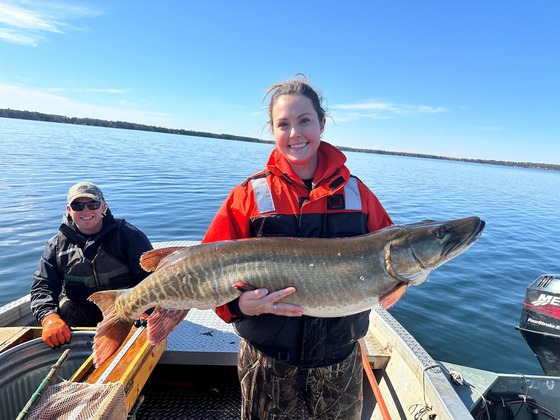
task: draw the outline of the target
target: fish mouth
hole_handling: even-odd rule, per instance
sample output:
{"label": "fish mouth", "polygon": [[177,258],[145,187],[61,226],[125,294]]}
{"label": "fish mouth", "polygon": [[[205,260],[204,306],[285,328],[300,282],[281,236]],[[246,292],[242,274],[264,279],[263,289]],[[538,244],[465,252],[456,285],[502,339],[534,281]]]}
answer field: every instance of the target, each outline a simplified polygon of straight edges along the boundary
{"label": "fish mouth", "polygon": [[478,218],[478,222],[477,224],[474,228],[471,234],[470,238],[467,239],[467,244],[469,245],[477,241],[480,237],[485,227],[486,222]]}
{"label": "fish mouth", "polygon": [[[453,254],[459,250],[463,250],[469,247],[477,241],[480,237],[485,227],[485,222],[479,218],[477,218],[476,223],[473,228],[470,229],[470,233],[468,237],[464,240],[464,235],[458,235],[452,240],[451,240],[446,244],[444,255]],[[472,220],[466,222],[462,225],[457,228],[462,229],[471,224]]]}
{"label": "fish mouth", "polygon": [[396,280],[411,285],[418,285],[427,279],[431,271],[465,251],[479,239],[485,227],[485,222],[477,216],[444,222],[426,221],[418,224],[410,225],[412,241],[408,246],[404,246],[409,242],[401,243],[395,243],[389,242],[385,249],[385,267],[388,274]]}
{"label": "fish mouth", "polygon": [[480,219],[477,227],[471,238],[472,241],[475,241],[479,239],[484,229],[486,224],[484,220]]}

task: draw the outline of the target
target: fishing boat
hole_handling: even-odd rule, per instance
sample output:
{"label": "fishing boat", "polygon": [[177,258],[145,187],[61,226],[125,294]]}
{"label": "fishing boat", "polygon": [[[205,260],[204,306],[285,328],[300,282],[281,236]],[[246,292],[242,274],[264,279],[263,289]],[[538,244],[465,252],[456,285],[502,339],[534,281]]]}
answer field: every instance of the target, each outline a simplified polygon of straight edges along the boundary
{"label": "fishing boat", "polygon": [[[41,341],[41,329],[34,320],[30,311],[30,299],[29,295],[0,308],[0,419],[33,418],[35,412],[49,406],[49,398],[59,397],[50,406],[60,414],[68,412],[68,418],[182,419],[239,419],[240,393],[236,369],[237,352],[239,340],[231,325],[225,323],[210,310],[191,310],[183,321],[166,340],[154,347],[147,342],[145,326],[134,328],[121,347],[109,360],[94,369],[91,356],[94,332],[91,328],[75,329],[71,343],[52,350]],[[514,375],[485,371],[434,360],[395,318],[382,309],[372,309],[370,317],[370,329],[361,343],[365,363],[363,419],[557,419],[560,414],[560,377],[553,372],[542,375]],[[547,276],[548,282],[537,280],[528,290],[524,308],[534,309],[534,290],[549,294],[543,300],[560,308],[560,276]],[[560,316],[543,321],[542,314],[559,315],[548,308],[540,312],[542,324],[553,325],[560,331]],[[188,246],[198,243],[189,241],[159,242],[155,247]],[[524,334],[540,334],[529,329],[528,324],[539,325],[538,321],[528,321],[518,326]],[[305,418],[304,406],[299,406],[296,418]],[[523,313],[522,320],[532,319],[533,313]]]}

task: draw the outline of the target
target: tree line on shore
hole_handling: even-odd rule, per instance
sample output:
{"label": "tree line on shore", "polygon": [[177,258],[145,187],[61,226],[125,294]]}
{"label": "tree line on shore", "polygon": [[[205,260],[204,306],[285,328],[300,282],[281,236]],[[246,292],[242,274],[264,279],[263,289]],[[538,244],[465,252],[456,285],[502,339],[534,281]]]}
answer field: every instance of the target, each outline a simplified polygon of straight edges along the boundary
{"label": "tree line on shore", "polygon": [[[30,111],[24,111],[8,109],[0,109],[0,118],[7,118],[82,125],[155,132],[230,140],[263,143],[274,143],[273,141],[229,134],[220,134],[181,129],[175,129],[121,121],[112,121],[89,118],[68,117],[59,115],[41,113]],[[341,150],[354,152],[425,158],[497,165],[560,171],[560,165],[554,164],[523,162],[518,162],[460,158],[456,158],[426,154],[399,152],[340,146],[336,146]]]}

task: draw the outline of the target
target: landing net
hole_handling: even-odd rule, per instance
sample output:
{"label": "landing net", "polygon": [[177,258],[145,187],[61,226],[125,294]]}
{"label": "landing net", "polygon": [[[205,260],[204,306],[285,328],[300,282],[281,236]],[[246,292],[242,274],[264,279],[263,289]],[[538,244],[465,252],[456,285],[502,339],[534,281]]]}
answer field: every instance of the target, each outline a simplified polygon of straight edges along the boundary
{"label": "landing net", "polygon": [[78,382],[63,381],[50,387],[37,404],[30,412],[27,419],[40,420],[54,419],[61,420],[84,420],[97,419],[101,420],[110,419],[118,420],[127,418],[126,405],[126,398],[123,384],[119,382],[100,384],[94,384]]}

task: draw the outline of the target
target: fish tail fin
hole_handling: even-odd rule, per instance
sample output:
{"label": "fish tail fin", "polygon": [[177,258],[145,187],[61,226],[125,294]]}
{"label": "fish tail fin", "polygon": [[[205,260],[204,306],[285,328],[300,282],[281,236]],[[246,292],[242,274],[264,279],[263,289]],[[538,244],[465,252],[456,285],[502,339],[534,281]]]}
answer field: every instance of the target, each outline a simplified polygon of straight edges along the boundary
{"label": "fish tail fin", "polygon": [[96,304],[101,310],[103,314],[103,320],[97,325],[97,329],[94,338],[93,350],[94,358],[94,365],[97,367],[109,358],[120,346],[124,342],[132,327],[133,321],[124,321],[117,318],[115,312],[115,300],[126,291],[120,290],[110,290],[97,292],[91,295],[88,299]]}
{"label": "fish tail fin", "polygon": [[157,306],[148,319],[148,334],[147,332],[148,339],[151,345],[155,345],[165,339],[186,316],[190,310],[179,310],[167,309]]}

